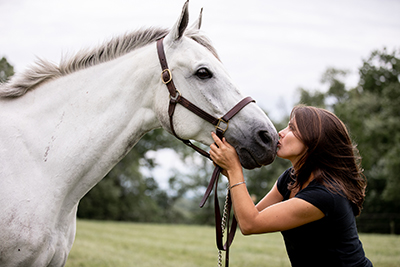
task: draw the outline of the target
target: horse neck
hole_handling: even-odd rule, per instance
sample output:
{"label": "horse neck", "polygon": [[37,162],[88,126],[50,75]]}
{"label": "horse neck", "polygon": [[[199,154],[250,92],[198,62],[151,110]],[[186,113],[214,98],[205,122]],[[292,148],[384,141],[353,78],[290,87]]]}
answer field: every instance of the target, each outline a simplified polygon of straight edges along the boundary
{"label": "horse neck", "polygon": [[153,93],[151,88],[156,88],[152,69],[145,70],[147,61],[151,56],[133,52],[118,59],[82,70],[46,83],[22,97],[20,103],[21,107],[30,107],[24,110],[23,116],[35,121],[24,134],[26,140],[22,141],[30,146],[27,151],[36,158],[36,165],[40,170],[40,179],[44,179],[59,192],[65,192],[65,196],[60,195],[60,200],[65,202],[63,208],[72,209],[84,195],[89,190],[105,176],[108,172],[136,143],[146,132],[160,126],[154,112]]}

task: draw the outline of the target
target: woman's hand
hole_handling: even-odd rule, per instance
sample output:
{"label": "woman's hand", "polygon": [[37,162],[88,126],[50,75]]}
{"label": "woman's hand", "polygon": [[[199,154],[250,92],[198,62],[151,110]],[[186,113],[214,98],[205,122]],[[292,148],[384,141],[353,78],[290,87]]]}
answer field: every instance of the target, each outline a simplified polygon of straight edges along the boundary
{"label": "woman's hand", "polygon": [[225,138],[221,140],[216,134],[212,132],[212,138],[214,139],[215,143],[209,146],[211,147],[210,153],[211,159],[218,165],[226,171],[222,173],[229,178],[229,173],[233,171],[241,171],[241,164],[238,156],[236,152],[235,148],[228,143]]}

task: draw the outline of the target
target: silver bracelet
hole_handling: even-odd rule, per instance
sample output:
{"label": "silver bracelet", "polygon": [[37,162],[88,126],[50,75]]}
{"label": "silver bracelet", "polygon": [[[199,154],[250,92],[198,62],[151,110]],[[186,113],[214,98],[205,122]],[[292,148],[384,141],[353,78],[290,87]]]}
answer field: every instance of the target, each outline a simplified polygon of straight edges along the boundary
{"label": "silver bracelet", "polygon": [[247,183],[244,181],[242,182],[240,182],[233,185],[229,187],[229,191],[230,190],[234,187],[239,185]]}

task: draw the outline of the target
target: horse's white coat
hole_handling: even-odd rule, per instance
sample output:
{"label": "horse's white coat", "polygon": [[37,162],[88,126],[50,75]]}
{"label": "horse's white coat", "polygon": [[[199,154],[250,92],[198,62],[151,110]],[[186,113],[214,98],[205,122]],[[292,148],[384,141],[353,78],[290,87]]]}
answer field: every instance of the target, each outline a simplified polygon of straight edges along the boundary
{"label": "horse's white coat", "polygon": [[[44,83],[19,98],[0,98],[0,208],[0,266],[39,266],[64,266],[73,243],[75,234],[76,212],[79,201],[127,153],[146,132],[159,127],[169,130],[167,111],[169,96],[165,85],[160,82],[160,69],[155,43],[130,52],[124,56]],[[243,97],[233,85],[221,64],[208,50],[191,39],[181,36],[178,30],[186,27],[184,22],[188,17],[186,3],[180,18],[164,41],[165,52],[177,86],[183,95],[208,112],[218,117],[223,115]],[[227,137],[237,148],[251,167],[273,160],[277,140],[276,131],[264,113],[254,104],[250,104],[235,117],[230,124]],[[180,137],[194,139],[207,144],[212,142],[210,134],[214,127],[178,105],[174,117],[175,130]],[[201,80],[193,74],[201,67],[208,68],[213,74],[213,79]],[[270,136],[269,151],[259,139],[260,131]]]}

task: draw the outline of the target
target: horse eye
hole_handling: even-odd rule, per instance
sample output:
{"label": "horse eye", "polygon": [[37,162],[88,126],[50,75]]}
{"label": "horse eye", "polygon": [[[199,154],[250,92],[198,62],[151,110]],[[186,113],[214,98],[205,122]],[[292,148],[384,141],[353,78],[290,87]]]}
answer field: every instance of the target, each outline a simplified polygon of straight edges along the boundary
{"label": "horse eye", "polygon": [[196,73],[196,76],[201,79],[208,79],[212,78],[213,75],[212,74],[208,69],[204,68],[200,68]]}

